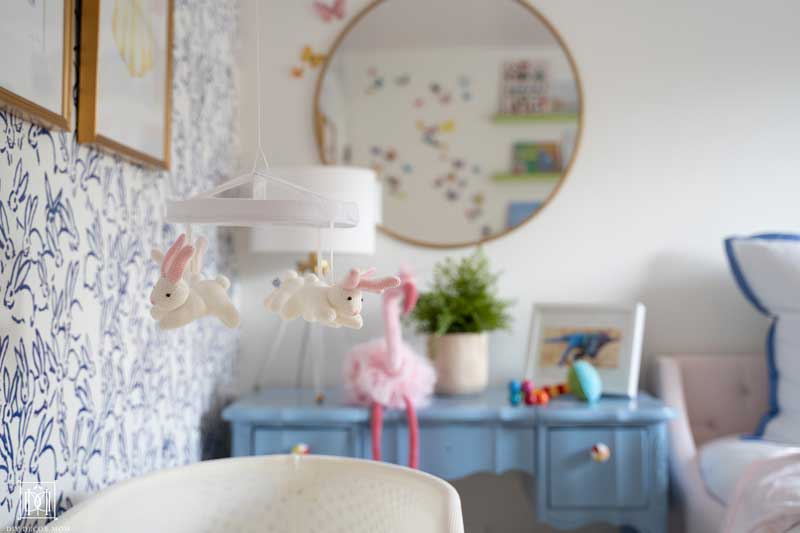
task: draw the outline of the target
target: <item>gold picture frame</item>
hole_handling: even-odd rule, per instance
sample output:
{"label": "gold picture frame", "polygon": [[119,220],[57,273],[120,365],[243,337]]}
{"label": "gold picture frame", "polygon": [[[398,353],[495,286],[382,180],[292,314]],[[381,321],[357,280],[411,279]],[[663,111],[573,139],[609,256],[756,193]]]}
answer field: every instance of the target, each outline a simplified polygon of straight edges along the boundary
{"label": "gold picture frame", "polygon": [[63,130],[70,130],[72,126],[71,122],[73,105],[72,101],[73,43],[73,31],[74,5],[73,0],[63,0],[63,33],[61,58],[60,109],[54,110],[35,102],[29,97],[16,93],[10,89],[0,86],[0,107],[7,108],[19,113],[25,119]]}
{"label": "gold picture frame", "polygon": [[[101,39],[101,4],[105,0],[82,0],[78,108],[77,141],[95,146],[120,155],[134,162],[147,166],[166,170],[170,169],[172,91],[173,63],[174,0],[166,0],[166,16],[167,22],[165,48],[166,55],[164,89],[163,142],[160,155],[149,153],[138,147],[130,146],[110,134],[101,132],[98,125],[99,117],[99,91]],[[133,0],[127,2],[135,7],[139,5]]]}
{"label": "gold picture frame", "polygon": [[[542,23],[551,33],[556,41],[564,52],[576,84],[580,109],[578,113],[575,145],[570,158],[565,164],[561,177],[552,191],[537,209],[516,226],[473,240],[445,243],[433,242],[403,235],[382,224],[378,224],[377,228],[383,233],[399,241],[416,246],[434,249],[453,249],[477,246],[503,237],[527,224],[541,213],[547,207],[560,191],[571,172],[580,150],[584,131],[585,109],[586,104],[583,86],[576,60],[562,35],[544,14],[527,0],[507,0],[518,5]],[[326,117],[322,110],[321,99],[324,80],[329,67],[336,53],[346,38],[357,25],[361,21],[380,5],[393,0],[371,0],[364,8],[353,16],[337,36],[326,55],[326,59],[321,68],[315,84],[312,106],[312,129],[319,159],[324,164],[333,164],[325,152],[324,138],[326,127]]]}

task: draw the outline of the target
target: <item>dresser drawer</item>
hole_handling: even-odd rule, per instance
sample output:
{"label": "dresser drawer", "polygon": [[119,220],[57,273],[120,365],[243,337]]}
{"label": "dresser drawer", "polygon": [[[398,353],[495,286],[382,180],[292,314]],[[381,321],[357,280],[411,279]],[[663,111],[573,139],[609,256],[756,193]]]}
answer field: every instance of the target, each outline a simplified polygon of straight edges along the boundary
{"label": "dresser drawer", "polygon": [[[548,431],[546,456],[548,480],[547,489],[549,507],[554,509],[583,508],[640,508],[646,506],[649,498],[647,481],[650,477],[648,470],[651,466],[647,433],[645,429],[636,427],[609,427],[569,428],[549,427]],[[591,452],[593,446],[599,443],[605,444],[610,450],[610,457],[604,462],[597,462],[592,459]]]}
{"label": "dresser drawer", "polygon": [[317,455],[331,455],[353,457],[357,456],[355,429],[348,427],[329,426],[325,427],[309,426],[282,426],[280,427],[257,427],[253,429],[253,454],[258,455],[290,453],[293,446],[299,443],[304,443],[308,445],[311,453]]}
{"label": "dresser drawer", "polygon": [[[494,441],[495,433],[492,427],[488,425],[450,424],[445,425],[433,424],[420,425],[420,469],[446,479],[456,479],[477,472],[494,472]],[[401,441],[399,448],[401,449],[400,463],[404,465],[407,455],[407,444]]]}

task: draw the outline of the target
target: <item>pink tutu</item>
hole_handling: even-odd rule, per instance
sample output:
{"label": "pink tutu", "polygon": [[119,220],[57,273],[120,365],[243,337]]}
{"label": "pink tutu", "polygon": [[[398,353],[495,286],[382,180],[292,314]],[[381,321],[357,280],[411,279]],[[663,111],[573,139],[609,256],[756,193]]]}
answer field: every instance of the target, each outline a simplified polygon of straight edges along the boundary
{"label": "pink tutu", "polygon": [[404,397],[408,398],[414,406],[421,407],[429,403],[436,379],[435,371],[429,360],[418,355],[406,343],[401,341],[398,346],[401,363],[399,370],[393,373],[388,366],[386,339],[380,338],[353,347],[346,356],[344,367],[346,388],[350,401],[360,404],[369,405],[375,402],[390,408],[405,409]]}

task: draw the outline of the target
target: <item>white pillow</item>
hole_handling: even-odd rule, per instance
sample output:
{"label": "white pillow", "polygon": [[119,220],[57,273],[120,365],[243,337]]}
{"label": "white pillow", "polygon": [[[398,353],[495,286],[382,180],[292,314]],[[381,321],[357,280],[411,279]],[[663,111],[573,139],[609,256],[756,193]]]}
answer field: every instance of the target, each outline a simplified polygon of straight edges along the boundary
{"label": "white pillow", "polygon": [[758,310],[773,319],[767,336],[766,348],[769,372],[770,407],[753,435],[772,441],[800,446],[800,235],[780,234],[762,234],[749,237],[733,237],[726,240],[726,250],[734,277],[746,297]]}

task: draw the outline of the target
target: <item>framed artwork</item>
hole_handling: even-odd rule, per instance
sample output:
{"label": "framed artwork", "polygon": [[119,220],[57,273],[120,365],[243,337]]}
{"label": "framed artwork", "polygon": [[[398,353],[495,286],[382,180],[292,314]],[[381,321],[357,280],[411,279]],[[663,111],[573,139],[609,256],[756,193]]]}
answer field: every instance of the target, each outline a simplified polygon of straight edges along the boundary
{"label": "framed artwork", "polygon": [[631,305],[586,305],[534,304],[525,375],[538,386],[565,382],[569,365],[575,360],[584,360],[592,364],[598,371],[602,380],[604,394],[613,394],[633,397],[637,395],[645,316],[644,304],[638,303]]}
{"label": "framed artwork", "polygon": [[28,119],[61,129],[71,129],[72,89],[72,48],[73,0],[7,0],[3,5],[3,13],[0,17],[0,50],[4,51],[0,56],[0,105],[11,109]]}
{"label": "framed artwork", "polygon": [[83,0],[82,6],[81,53],[79,74],[78,131],[78,142],[92,144],[142,164],[165,169],[169,169],[171,125],[173,10],[173,0]]}

